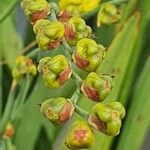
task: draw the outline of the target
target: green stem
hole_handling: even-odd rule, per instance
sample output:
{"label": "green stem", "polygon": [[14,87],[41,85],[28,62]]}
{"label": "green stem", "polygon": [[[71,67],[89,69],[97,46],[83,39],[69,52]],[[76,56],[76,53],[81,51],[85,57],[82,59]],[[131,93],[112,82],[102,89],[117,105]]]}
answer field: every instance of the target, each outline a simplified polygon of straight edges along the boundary
{"label": "green stem", "polygon": [[10,1],[10,3],[2,13],[1,12],[0,19],[0,23],[2,23],[11,13],[16,6],[20,1],[21,0],[14,0]]}
{"label": "green stem", "polygon": [[[28,73],[26,76],[25,82],[25,86],[23,86],[21,91],[20,92],[20,93],[17,98],[14,105],[12,112],[12,114],[11,119],[14,120],[15,119],[17,114],[18,114],[18,111],[19,113],[23,105],[27,95],[30,85],[30,77]],[[23,93],[22,91],[23,89]]]}
{"label": "green stem", "polygon": [[5,146],[6,150],[14,150],[13,143],[12,145],[12,140],[11,139],[7,139],[6,141],[5,139]]}
{"label": "green stem", "polygon": [[56,8],[56,4],[53,2],[50,3],[52,7],[51,11],[50,20],[55,21],[57,21],[57,16],[56,15],[57,11]]}
{"label": "green stem", "polygon": [[20,101],[20,105],[22,105],[24,102],[26,98],[30,85],[30,75],[28,73],[26,76],[26,85],[25,86],[23,95]]}
{"label": "green stem", "polygon": [[28,54],[27,55],[27,56],[32,57],[33,57],[40,51],[42,50],[39,48],[37,48],[33,50]]}
{"label": "green stem", "polygon": [[75,105],[75,111],[86,120],[88,119],[89,115],[89,113],[87,112],[79,106],[77,105]]}
{"label": "green stem", "polygon": [[72,101],[75,105],[80,97],[80,89],[78,88],[74,93],[71,98]]}
{"label": "green stem", "polygon": [[16,86],[13,81],[11,87],[9,94],[7,102],[5,108],[2,119],[0,121],[0,136],[2,136],[5,129],[5,127],[7,123],[9,120],[12,108],[15,95],[16,87]]}
{"label": "green stem", "polygon": [[70,55],[72,53],[72,49],[71,48],[65,39],[66,38],[63,38],[63,42],[64,48],[63,49],[67,58],[70,65],[72,69],[72,73],[74,78],[75,78],[76,83],[78,87],[82,84],[83,81],[79,76],[74,70],[73,68],[74,68],[72,63],[72,59]]}
{"label": "green stem", "polygon": [[78,101],[80,97],[80,89],[78,88],[72,96],[71,99],[75,107],[75,111],[81,116],[85,119],[87,119],[89,115],[89,113],[84,110],[76,104]]}
{"label": "green stem", "polygon": [[[72,61],[71,57],[72,49],[69,45],[65,39],[66,38],[63,38],[63,42],[62,40],[64,47],[63,49],[65,54],[72,69],[72,72],[75,79],[76,83],[79,88],[80,84],[81,86],[82,80],[78,75],[73,69]],[[56,13],[59,12],[59,8],[58,8],[56,3],[52,2],[51,5],[52,5],[51,20],[53,21],[57,20],[57,18]]]}
{"label": "green stem", "polygon": [[113,0],[106,3],[116,4],[114,5],[119,5],[123,3],[127,2],[127,0]]}

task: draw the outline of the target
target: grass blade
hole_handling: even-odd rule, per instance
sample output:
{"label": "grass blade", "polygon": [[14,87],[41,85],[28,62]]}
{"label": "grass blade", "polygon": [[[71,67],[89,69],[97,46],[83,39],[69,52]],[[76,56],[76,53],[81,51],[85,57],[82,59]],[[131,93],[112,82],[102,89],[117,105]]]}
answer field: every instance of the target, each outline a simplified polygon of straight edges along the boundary
{"label": "grass blade", "polygon": [[[133,98],[129,107],[129,110],[127,114],[126,121],[125,119],[123,130],[121,135],[119,139],[119,142],[117,146],[117,150],[128,150],[129,148],[128,146],[130,145],[130,149],[135,150],[140,150],[141,146],[142,146],[145,134],[149,127],[150,123],[149,111],[150,105],[150,95],[149,91],[150,87],[150,57],[149,57],[146,63],[142,73],[138,82],[134,93]],[[132,145],[131,143],[132,140]]]}

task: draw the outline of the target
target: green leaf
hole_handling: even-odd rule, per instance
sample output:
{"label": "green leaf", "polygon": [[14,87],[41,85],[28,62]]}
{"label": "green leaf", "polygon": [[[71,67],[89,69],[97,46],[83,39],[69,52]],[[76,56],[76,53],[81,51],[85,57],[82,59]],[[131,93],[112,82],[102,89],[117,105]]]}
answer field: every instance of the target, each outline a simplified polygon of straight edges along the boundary
{"label": "green leaf", "polygon": [[[116,36],[112,43],[108,49],[108,55],[104,61],[99,67],[97,70],[98,73],[104,73],[113,74],[115,77],[115,84],[113,89],[104,102],[118,100],[116,101],[121,101],[125,104],[126,103],[126,99],[122,99],[120,100],[119,94],[122,89],[123,84],[126,77],[126,73],[128,72],[128,66],[132,57],[132,55],[134,55],[134,49],[135,42],[137,38],[138,33],[139,25],[140,14],[137,12],[132,16],[130,18],[127,22],[119,32]],[[112,142],[113,137],[107,136],[103,134],[99,133],[101,134],[97,134],[97,141],[96,145],[99,143],[99,144],[103,146],[99,148],[96,146],[94,147],[94,150],[109,150]]]}
{"label": "green leaf", "polygon": [[[125,119],[123,130],[121,135],[119,139],[119,143],[117,146],[117,150],[128,150],[130,145],[130,149],[135,150],[140,150],[143,143],[144,138],[147,130],[149,129],[150,123],[149,111],[150,105],[150,95],[149,91],[150,87],[150,57],[149,57],[146,63],[142,73],[137,83],[137,85],[134,92],[133,98],[130,105],[129,106],[129,110],[127,114],[126,121]],[[131,143],[132,140],[132,145]]]}
{"label": "green leaf", "polygon": [[12,68],[14,66],[14,62],[16,57],[20,52],[22,46],[21,41],[21,39],[18,34],[16,30],[16,26],[14,20],[13,21],[13,17],[12,15],[10,16],[1,24],[0,25],[1,32],[0,37],[0,48],[2,52],[1,51],[1,55],[5,58],[4,59],[10,68]]}
{"label": "green leaf", "polygon": [[[2,103],[3,95],[3,88],[2,84],[1,84],[0,85],[0,118],[2,113],[2,109],[3,101]],[[1,63],[0,66],[0,83],[3,83],[2,82],[3,70]]]}
{"label": "green leaf", "polygon": [[[63,86],[59,89],[55,90],[53,90],[46,88],[42,79],[38,77],[36,85],[33,90],[31,95],[28,99],[23,111],[23,115],[19,124],[16,134],[16,145],[17,149],[24,150],[34,150],[35,145],[37,142],[41,129],[42,126],[46,127],[46,130],[49,130],[49,132],[47,132],[49,139],[49,141],[53,141],[56,135],[55,133],[59,132],[58,131],[58,127],[56,127],[50,124],[50,122],[46,121],[40,113],[38,104],[36,103],[40,103],[52,97],[56,97],[60,96],[69,97],[72,93],[74,90],[74,82],[70,81]],[[68,92],[69,90],[71,91],[72,89],[72,92]]]}

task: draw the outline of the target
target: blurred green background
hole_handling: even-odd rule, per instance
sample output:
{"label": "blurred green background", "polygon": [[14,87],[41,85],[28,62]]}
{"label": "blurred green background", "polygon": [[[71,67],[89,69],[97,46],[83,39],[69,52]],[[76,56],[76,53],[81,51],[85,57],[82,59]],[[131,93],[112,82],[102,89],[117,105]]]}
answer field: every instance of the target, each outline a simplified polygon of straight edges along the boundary
{"label": "blurred green background", "polygon": [[[117,25],[105,26],[100,29],[96,28],[96,16],[87,19],[87,23],[93,28],[96,41],[108,48],[110,54],[108,58],[104,61],[102,65],[98,67],[97,72],[103,72],[108,73],[113,72],[117,75],[116,82],[116,86],[106,100],[106,101],[117,100],[121,102],[126,106],[127,114],[124,120],[120,135],[114,138],[111,138],[100,133],[97,134],[96,146],[91,150],[149,150],[150,145],[149,131],[150,119],[149,115],[150,111],[150,35],[150,0],[128,0],[128,3],[122,5],[122,19]],[[60,150],[67,149],[64,145],[64,138],[73,120],[81,118],[77,114],[63,127],[54,126],[40,115],[38,106],[35,104],[41,102],[51,97],[63,96],[66,97],[71,97],[76,88],[74,82],[71,80],[58,90],[50,90],[45,87],[40,76],[36,76],[33,80],[25,105],[22,109],[22,116],[17,123],[17,126],[15,130],[15,136],[13,139],[13,143],[15,143],[17,150]],[[16,6],[12,12],[10,12],[8,17],[0,23],[0,118],[5,107],[10,86],[12,80],[11,71],[14,66],[14,62],[17,55],[21,53],[22,49],[36,39],[31,26],[26,19],[18,2]],[[12,0],[0,0],[0,17],[12,2]],[[93,104],[87,100],[82,96],[79,104],[86,109],[89,110]],[[43,56],[48,55],[55,55],[58,53],[62,53],[60,48],[54,52],[42,53],[38,56],[37,60]],[[84,76],[83,72],[79,72],[80,75]],[[0,149],[3,149],[2,143]]]}

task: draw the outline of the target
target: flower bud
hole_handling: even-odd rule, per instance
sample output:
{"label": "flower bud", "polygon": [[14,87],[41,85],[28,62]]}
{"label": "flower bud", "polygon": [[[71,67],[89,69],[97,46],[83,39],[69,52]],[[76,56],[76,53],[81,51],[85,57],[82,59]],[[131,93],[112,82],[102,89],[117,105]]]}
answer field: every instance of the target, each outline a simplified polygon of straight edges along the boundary
{"label": "flower bud", "polygon": [[92,29],[88,26],[86,24],[84,20],[84,19],[81,18],[76,16],[77,17],[72,17],[65,25],[65,38],[70,45],[76,45],[77,42],[82,39],[85,38],[91,37]]}
{"label": "flower bud", "polygon": [[39,47],[44,50],[50,50],[56,48],[60,46],[60,41],[61,43],[65,30],[64,32],[64,27],[63,23],[57,21],[49,22],[51,21],[44,19],[40,19],[42,20],[37,21],[34,26],[33,28],[35,33],[36,33],[36,37]]}
{"label": "flower bud", "polygon": [[83,82],[82,87],[81,85],[81,90],[85,96],[89,98],[90,100],[98,102],[96,101],[103,101],[109,93],[110,92],[112,88],[112,84],[113,80],[111,76],[106,74],[102,75],[104,74],[99,74],[99,75],[93,72],[89,73],[88,75]]}
{"label": "flower bud", "polygon": [[70,1],[66,0],[59,0],[59,3],[58,4],[61,11],[68,11],[71,15],[72,16],[78,15],[79,16],[84,15],[94,10],[98,7],[98,5],[100,2],[100,0],[91,0],[93,1],[89,0],[68,0]]}
{"label": "flower bud", "polygon": [[39,63],[38,70],[42,75],[45,82],[45,85],[50,88],[58,88],[66,82],[71,76],[72,72],[70,66],[68,64],[66,57],[65,57],[62,55],[56,55],[56,56],[52,58],[50,57],[45,57],[41,59]]}
{"label": "flower bud", "polygon": [[35,23],[38,20],[42,19],[47,18],[48,15],[50,14],[51,8],[50,4],[45,0],[23,0],[21,3],[21,7],[23,8],[26,15],[29,19],[29,20],[31,23]]}
{"label": "flower bud", "polygon": [[94,145],[95,141],[95,136],[93,132],[86,122],[81,121],[77,121],[73,124],[72,128],[67,137],[65,143],[69,149],[75,150],[85,148],[87,149],[92,147]]}
{"label": "flower bud", "polygon": [[99,27],[104,24],[108,25],[112,25],[110,24],[115,23],[119,21],[121,17],[116,6],[113,4],[108,3],[104,4],[100,9],[97,17],[97,26]]}
{"label": "flower bud", "polygon": [[97,129],[103,133],[107,135],[115,136],[119,134],[121,126],[121,119],[123,119],[125,115],[125,110],[122,104],[118,102],[112,102],[108,104],[99,103],[94,106],[93,105],[92,111],[89,117],[89,124],[93,127]]}
{"label": "flower bud", "polygon": [[76,65],[81,69],[89,72],[94,71],[98,65],[99,64],[101,63],[104,58],[105,54],[105,48],[101,45],[97,44],[94,40],[86,38],[81,39],[77,44],[76,49],[76,50],[73,55],[73,60]]}
{"label": "flower bud", "polygon": [[28,57],[21,55],[16,58],[16,62],[14,63],[16,63],[16,67],[13,69],[12,74],[13,77],[16,82],[17,82],[26,74],[30,74],[34,76],[35,74],[36,76],[37,71],[36,67],[33,63],[32,59],[31,59]]}
{"label": "flower bud", "polygon": [[69,120],[69,119],[72,115],[74,111],[74,107],[71,101],[69,101],[69,100],[62,97],[57,97],[59,98],[52,98],[45,101],[41,104],[40,112],[41,110],[41,112],[44,116],[45,117],[50,121],[55,124],[63,124],[67,121]]}
{"label": "flower bud", "polygon": [[11,124],[10,122],[6,124],[6,126],[3,136],[4,139],[9,139],[13,137],[14,135],[14,125],[13,127],[12,122]]}

